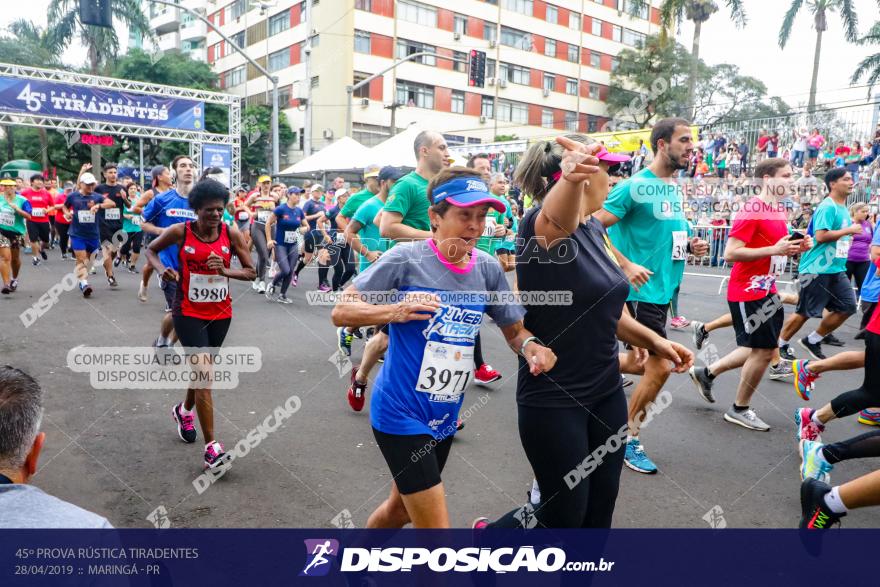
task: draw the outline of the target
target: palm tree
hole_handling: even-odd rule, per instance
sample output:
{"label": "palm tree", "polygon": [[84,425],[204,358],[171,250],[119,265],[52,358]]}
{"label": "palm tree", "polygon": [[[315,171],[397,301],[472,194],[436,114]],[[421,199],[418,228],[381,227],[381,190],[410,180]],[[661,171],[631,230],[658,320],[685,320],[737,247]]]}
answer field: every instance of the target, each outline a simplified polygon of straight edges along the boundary
{"label": "palm tree", "polygon": [[[867,57],[859,63],[851,79],[851,84],[856,84],[862,77],[867,77],[868,93],[870,97],[870,89],[880,81],[880,53],[875,53]],[[880,21],[877,21],[864,37],[858,40],[858,45],[875,45],[880,44]]]}
{"label": "palm tree", "polygon": [[[119,39],[114,28],[85,25],[79,20],[79,0],[51,0],[48,13],[48,19],[53,41],[62,47],[75,38],[79,39],[88,51],[90,74],[98,74],[101,66],[106,65],[118,55],[120,47]],[[147,18],[142,11],[141,4],[138,0],[110,0],[111,11],[115,18],[127,25],[130,30],[140,34],[146,38],[152,36]]]}
{"label": "palm tree", "polygon": [[[92,26],[83,24],[79,17],[79,0],[51,0],[48,13],[48,20],[53,42],[62,47],[76,37],[88,49],[89,68],[90,74],[97,75],[102,65],[107,65],[118,56],[120,45],[119,39],[114,28]],[[128,25],[128,29],[146,38],[152,37],[147,17],[143,13],[139,0],[110,0],[112,16]],[[91,152],[92,164],[96,169],[100,167],[100,147],[92,145]]]}
{"label": "palm tree", "polygon": [[[713,14],[719,10],[718,4],[713,0],[663,0],[660,5],[661,39],[665,40],[666,36],[677,24],[686,19],[694,22],[694,32],[691,53],[692,58],[688,80],[687,105],[686,111],[692,120],[695,115],[694,108],[696,83],[698,74],[701,32],[702,24],[708,20]],[[746,25],[747,19],[742,0],[725,0],[725,4],[730,12],[732,20],[739,29]],[[628,5],[630,14],[635,15],[649,6],[648,0],[631,0]]]}
{"label": "palm tree", "polygon": [[795,18],[805,4],[812,13],[816,37],[811,85],[808,106],[808,112],[813,113],[816,108],[816,100],[818,73],[821,53],[822,35],[828,29],[827,18],[829,13],[839,12],[844,28],[845,39],[850,42],[856,42],[858,31],[858,19],[853,4],[853,0],[792,0],[791,5],[786,13],[780,29],[778,41],[780,48],[784,48],[791,34]]}
{"label": "palm tree", "polygon": [[[55,43],[48,31],[25,19],[19,19],[9,24],[7,30],[18,49],[15,56],[13,63],[38,67],[56,67],[60,65],[61,47]],[[45,171],[49,166],[48,148],[48,134],[45,128],[39,127],[38,132],[40,145],[41,165]],[[4,128],[7,136],[7,159],[13,158],[14,148],[13,126],[9,125]]]}

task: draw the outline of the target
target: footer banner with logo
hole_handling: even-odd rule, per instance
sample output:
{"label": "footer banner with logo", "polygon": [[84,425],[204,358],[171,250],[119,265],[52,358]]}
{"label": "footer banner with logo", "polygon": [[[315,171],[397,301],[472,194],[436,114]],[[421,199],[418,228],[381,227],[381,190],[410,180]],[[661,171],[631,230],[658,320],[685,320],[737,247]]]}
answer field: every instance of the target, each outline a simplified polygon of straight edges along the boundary
{"label": "footer banner with logo", "polygon": [[873,550],[880,541],[880,530],[805,532],[793,530],[527,530],[384,531],[308,529],[221,530],[5,530],[0,533],[0,585],[320,585],[573,585],[748,585],[839,584],[877,584],[869,576]]}

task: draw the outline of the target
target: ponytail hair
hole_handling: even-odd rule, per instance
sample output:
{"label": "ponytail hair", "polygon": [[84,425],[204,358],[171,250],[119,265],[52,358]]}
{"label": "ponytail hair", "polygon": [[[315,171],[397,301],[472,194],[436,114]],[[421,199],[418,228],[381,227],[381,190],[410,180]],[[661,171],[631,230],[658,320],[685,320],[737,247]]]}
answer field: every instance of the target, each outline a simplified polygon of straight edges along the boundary
{"label": "ponytail hair", "polygon": [[[514,173],[514,185],[520,188],[524,194],[531,195],[534,200],[541,201],[556,182],[561,171],[560,166],[564,150],[562,146],[554,140],[543,140],[537,142],[530,147],[522,158]],[[595,140],[583,134],[565,134],[566,138],[588,145],[595,144]]]}

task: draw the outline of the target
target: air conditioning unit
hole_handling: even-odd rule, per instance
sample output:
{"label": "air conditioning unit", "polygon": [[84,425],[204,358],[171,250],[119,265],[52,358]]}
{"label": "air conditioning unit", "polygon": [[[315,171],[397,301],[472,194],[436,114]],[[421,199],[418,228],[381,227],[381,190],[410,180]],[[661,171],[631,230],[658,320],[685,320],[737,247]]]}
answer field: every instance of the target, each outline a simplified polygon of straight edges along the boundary
{"label": "air conditioning unit", "polygon": [[457,32],[455,32],[454,35],[454,40],[459,41],[461,38],[461,33]]}
{"label": "air conditioning unit", "polygon": [[544,88],[543,91],[543,95],[545,98],[550,96],[551,90],[547,88]]}
{"label": "air conditioning unit", "polygon": [[498,84],[500,88],[506,88],[507,86],[507,80],[503,78],[502,77],[499,81],[499,84]]}
{"label": "air conditioning unit", "polygon": [[492,49],[496,48],[497,45],[497,41],[493,40],[490,40],[489,43],[489,48]]}
{"label": "air conditioning unit", "polygon": [[364,107],[368,107],[369,105],[369,99],[367,98],[362,98],[361,102],[361,106]]}
{"label": "air conditioning unit", "polygon": [[479,122],[482,123],[486,123],[487,119],[486,116],[480,116],[479,118]]}
{"label": "air conditioning unit", "polygon": [[322,134],[324,139],[330,140],[333,138],[334,134],[332,130],[330,129],[324,129],[323,133]]}
{"label": "air conditioning unit", "polygon": [[489,86],[494,86],[496,82],[496,79],[494,78],[489,78],[488,77],[487,82]]}

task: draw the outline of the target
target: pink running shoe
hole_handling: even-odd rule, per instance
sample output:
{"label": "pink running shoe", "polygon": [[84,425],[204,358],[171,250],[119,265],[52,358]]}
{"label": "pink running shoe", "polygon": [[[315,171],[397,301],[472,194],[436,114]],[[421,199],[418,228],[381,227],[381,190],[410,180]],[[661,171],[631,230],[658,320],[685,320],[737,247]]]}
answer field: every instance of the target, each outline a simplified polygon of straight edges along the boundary
{"label": "pink running shoe", "polygon": [[672,320],[670,321],[670,325],[673,329],[680,330],[686,328],[690,325],[691,322],[683,316],[672,317]]}
{"label": "pink running shoe", "polygon": [[331,289],[329,285],[325,284],[320,284],[318,288],[318,291],[323,292],[327,292],[331,291]]}
{"label": "pink running shoe", "polygon": [[809,408],[801,408],[796,410],[795,415],[795,422],[798,430],[797,435],[798,440],[805,440],[821,442],[820,434],[824,432],[825,426],[817,424],[811,420],[813,410]]}
{"label": "pink running shoe", "polygon": [[217,470],[228,465],[231,461],[231,456],[225,452],[222,444],[216,441],[212,441],[206,445],[204,456],[204,466],[206,470]]}
{"label": "pink running shoe", "polygon": [[183,410],[183,403],[179,403],[172,408],[172,416],[177,425],[178,434],[182,441],[189,443],[195,442],[197,435],[194,425],[194,413],[185,414]]}

